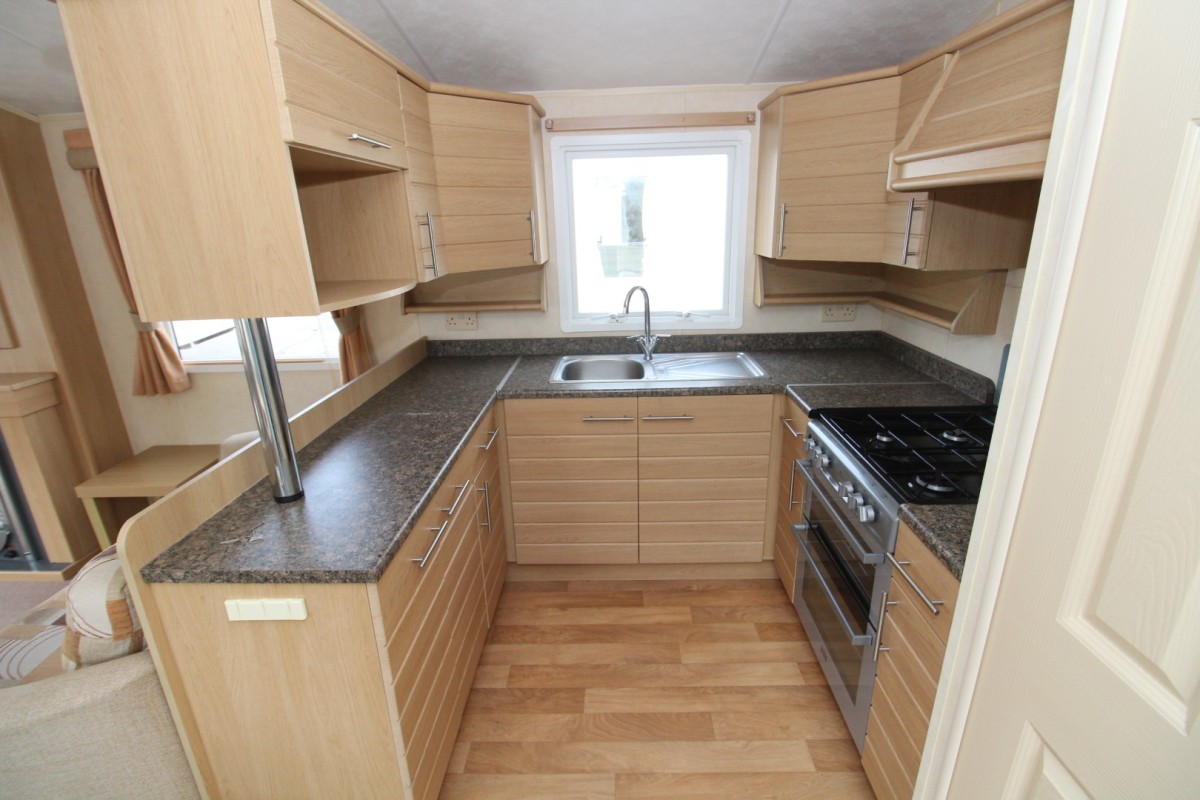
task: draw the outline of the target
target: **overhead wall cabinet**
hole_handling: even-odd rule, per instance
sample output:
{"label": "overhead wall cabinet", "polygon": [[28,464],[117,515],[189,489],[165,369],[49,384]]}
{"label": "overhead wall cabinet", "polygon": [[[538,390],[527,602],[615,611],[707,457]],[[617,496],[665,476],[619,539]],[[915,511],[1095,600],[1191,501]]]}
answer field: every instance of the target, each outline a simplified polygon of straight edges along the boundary
{"label": "overhead wall cabinet", "polygon": [[[404,293],[439,269],[465,271],[545,263],[539,113],[530,98],[497,94],[486,100],[471,90],[440,86],[430,97],[427,84],[321,6],[304,0],[163,0],[137,9],[101,0],[66,0],[58,5],[141,316],[147,320],[308,315]],[[437,150],[431,122],[440,118]]]}
{"label": "overhead wall cabinet", "polygon": [[844,301],[868,302],[929,321],[955,333],[986,334],[994,331],[1003,289],[1002,271],[1024,268],[1032,231],[1065,46],[1071,4],[1040,1],[1026,4],[904,65],[782,88],[763,102],[756,251],[761,256],[755,297],[758,305]]}

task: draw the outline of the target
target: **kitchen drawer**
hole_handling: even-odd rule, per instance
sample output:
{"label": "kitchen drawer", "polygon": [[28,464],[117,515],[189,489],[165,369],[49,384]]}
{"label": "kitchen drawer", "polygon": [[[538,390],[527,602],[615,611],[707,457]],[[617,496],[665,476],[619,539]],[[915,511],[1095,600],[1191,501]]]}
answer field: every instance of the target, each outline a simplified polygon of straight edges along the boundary
{"label": "kitchen drawer", "polygon": [[[637,401],[637,412],[640,418],[639,431],[643,436],[657,434],[672,435],[702,433],[770,432],[774,399],[771,395],[740,396],[641,397]],[[678,417],[694,417],[691,419],[671,419]]]}
{"label": "kitchen drawer", "polygon": [[586,399],[537,399],[504,401],[508,437],[567,435],[596,436],[637,434],[638,398],[590,398]]}
{"label": "kitchen drawer", "polygon": [[904,572],[916,583],[930,600],[942,602],[936,615],[928,609],[899,570],[893,569],[892,585],[901,584],[915,602],[915,612],[926,622],[943,644],[947,641],[955,609],[960,583],[920,540],[907,524],[902,522],[899,527],[895,558],[902,564]]}
{"label": "kitchen drawer", "polygon": [[[885,678],[895,689],[892,694],[893,702],[897,707],[906,706],[927,724],[932,708],[937,687],[937,680],[930,675],[925,663],[931,656],[927,640],[922,646],[920,629],[915,634],[904,626],[904,622],[891,613],[897,606],[889,606],[881,635],[881,645],[888,650],[881,650],[878,666],[878,674],[884,676],[891,674],[891,678]],[[911,697],[911,702],[900,697],[902,690],[906,690]],[[924,658],[915,652],[914,641],[924,654]]]}

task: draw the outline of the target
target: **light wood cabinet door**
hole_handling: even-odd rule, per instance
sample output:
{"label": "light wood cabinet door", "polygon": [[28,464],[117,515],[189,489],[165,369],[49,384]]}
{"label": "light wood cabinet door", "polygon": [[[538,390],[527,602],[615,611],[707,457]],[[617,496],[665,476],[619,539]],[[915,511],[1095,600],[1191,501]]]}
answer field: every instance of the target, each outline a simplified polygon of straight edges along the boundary
{"label": "light wood cabinet door", "polygon": [[547,256],[540,116],[529,105],[480,98],[433,93],[427,97],[439,199],[439,214],[435,222],[435,260],[437,275],[543,264]]}
{"label": "light wood cabinet door", "polygon": [[884,263],[898,258],[907,224],[907,199],[887,192],[888,157],[893,146],[900,93],[900,79],[896,77],[839,86],[783,96],[763,110],[756,251],[760,256],[788,260]]}
{"label": "light wood cabinet door", "polygon": [[752,562],[762,560],[767,501],[774,397],[766,395],[638,398],[638,484],[639,562],[644,563]]}
{"label": "light wood cabinet door", "polygon": [[511,502],[517,563],[638,563],[638,426],[636,398],[505,400]]}
{"label": "light wood cabinet door", "polygon": [[881,646],[863,756],[863,766],[877,795],[882,798],[908,798],[912,796],[946,649],[946,644],[960,583],[905,524],[901,522],[895,555],[899,567],[895,567],[879,632]]}
{"label": "light wood cabinet door", "polygon": [[[58,5],[139,313],[146,321],[310,315],[402,293],[416,282],[416,267],[410,228],[395,222],[409,217],[402,167],[407,160],[395,73],[388,80],[377,58],[336,26],[290,0],[215,0],[201,4],[180,0],[161,0],[133,11],[125,4],[69,0]],[[392,143],[391,150],[350,138],[359,125]]]}

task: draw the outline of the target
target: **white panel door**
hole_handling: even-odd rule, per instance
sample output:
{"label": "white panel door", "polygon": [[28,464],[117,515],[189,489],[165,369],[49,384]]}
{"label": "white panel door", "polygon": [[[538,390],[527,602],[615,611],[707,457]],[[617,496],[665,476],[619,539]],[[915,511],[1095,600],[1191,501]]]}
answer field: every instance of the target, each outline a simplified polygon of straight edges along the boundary
{"label": "white panel door", "polygon": [[1108,108],[1056,345],[1039,352],[1052,356],[1040,408],[1014,409],[1014,413],[1041,413],[1013,522],[1013,534],[949,790],[950,798],[1200,798],[1200,371],[1200,4],[1194,0],[1133,0],[1127,6]]}

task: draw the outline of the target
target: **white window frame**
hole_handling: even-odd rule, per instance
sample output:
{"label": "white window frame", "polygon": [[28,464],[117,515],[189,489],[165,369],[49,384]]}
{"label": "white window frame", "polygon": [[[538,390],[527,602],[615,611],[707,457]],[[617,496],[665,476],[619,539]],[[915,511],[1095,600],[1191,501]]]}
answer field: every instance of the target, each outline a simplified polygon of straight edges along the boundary
{"label": "white window frame", "polygon": [[642,330],[643,318],[641,300],[628,316],[615,307],[610,315],[580,314],[576,307],[574,254],[575,250],[570,160],[576,156],[612,156],[684,154],[690,151],[707,152],[726,150],[730,152],[725,298],[726,312],[721,314],[660,313],[654,310],[654,300],[651,296],[652,320],[655,330],[738,329],[742,327],[745,262],[746,258],[751,135],[748,130],[727,130],[578,135],[553,135],[550,144],[556,219],[556,251],[558,268],[561,329],[565,332],[584,332]]}
{"label": "white window frame", "polygon": [[[169,322],[165,324],[174,346],[181,359],[186,371],[196,373],[215,372],[241,372],[245,367],[240,357],[236,359],[218,359],[188,360],[183,350],[180,349],[173,322]],[[339,357],[276,358],[277,369],[282,372],[293,371],[305,371],[338,369]]]}

